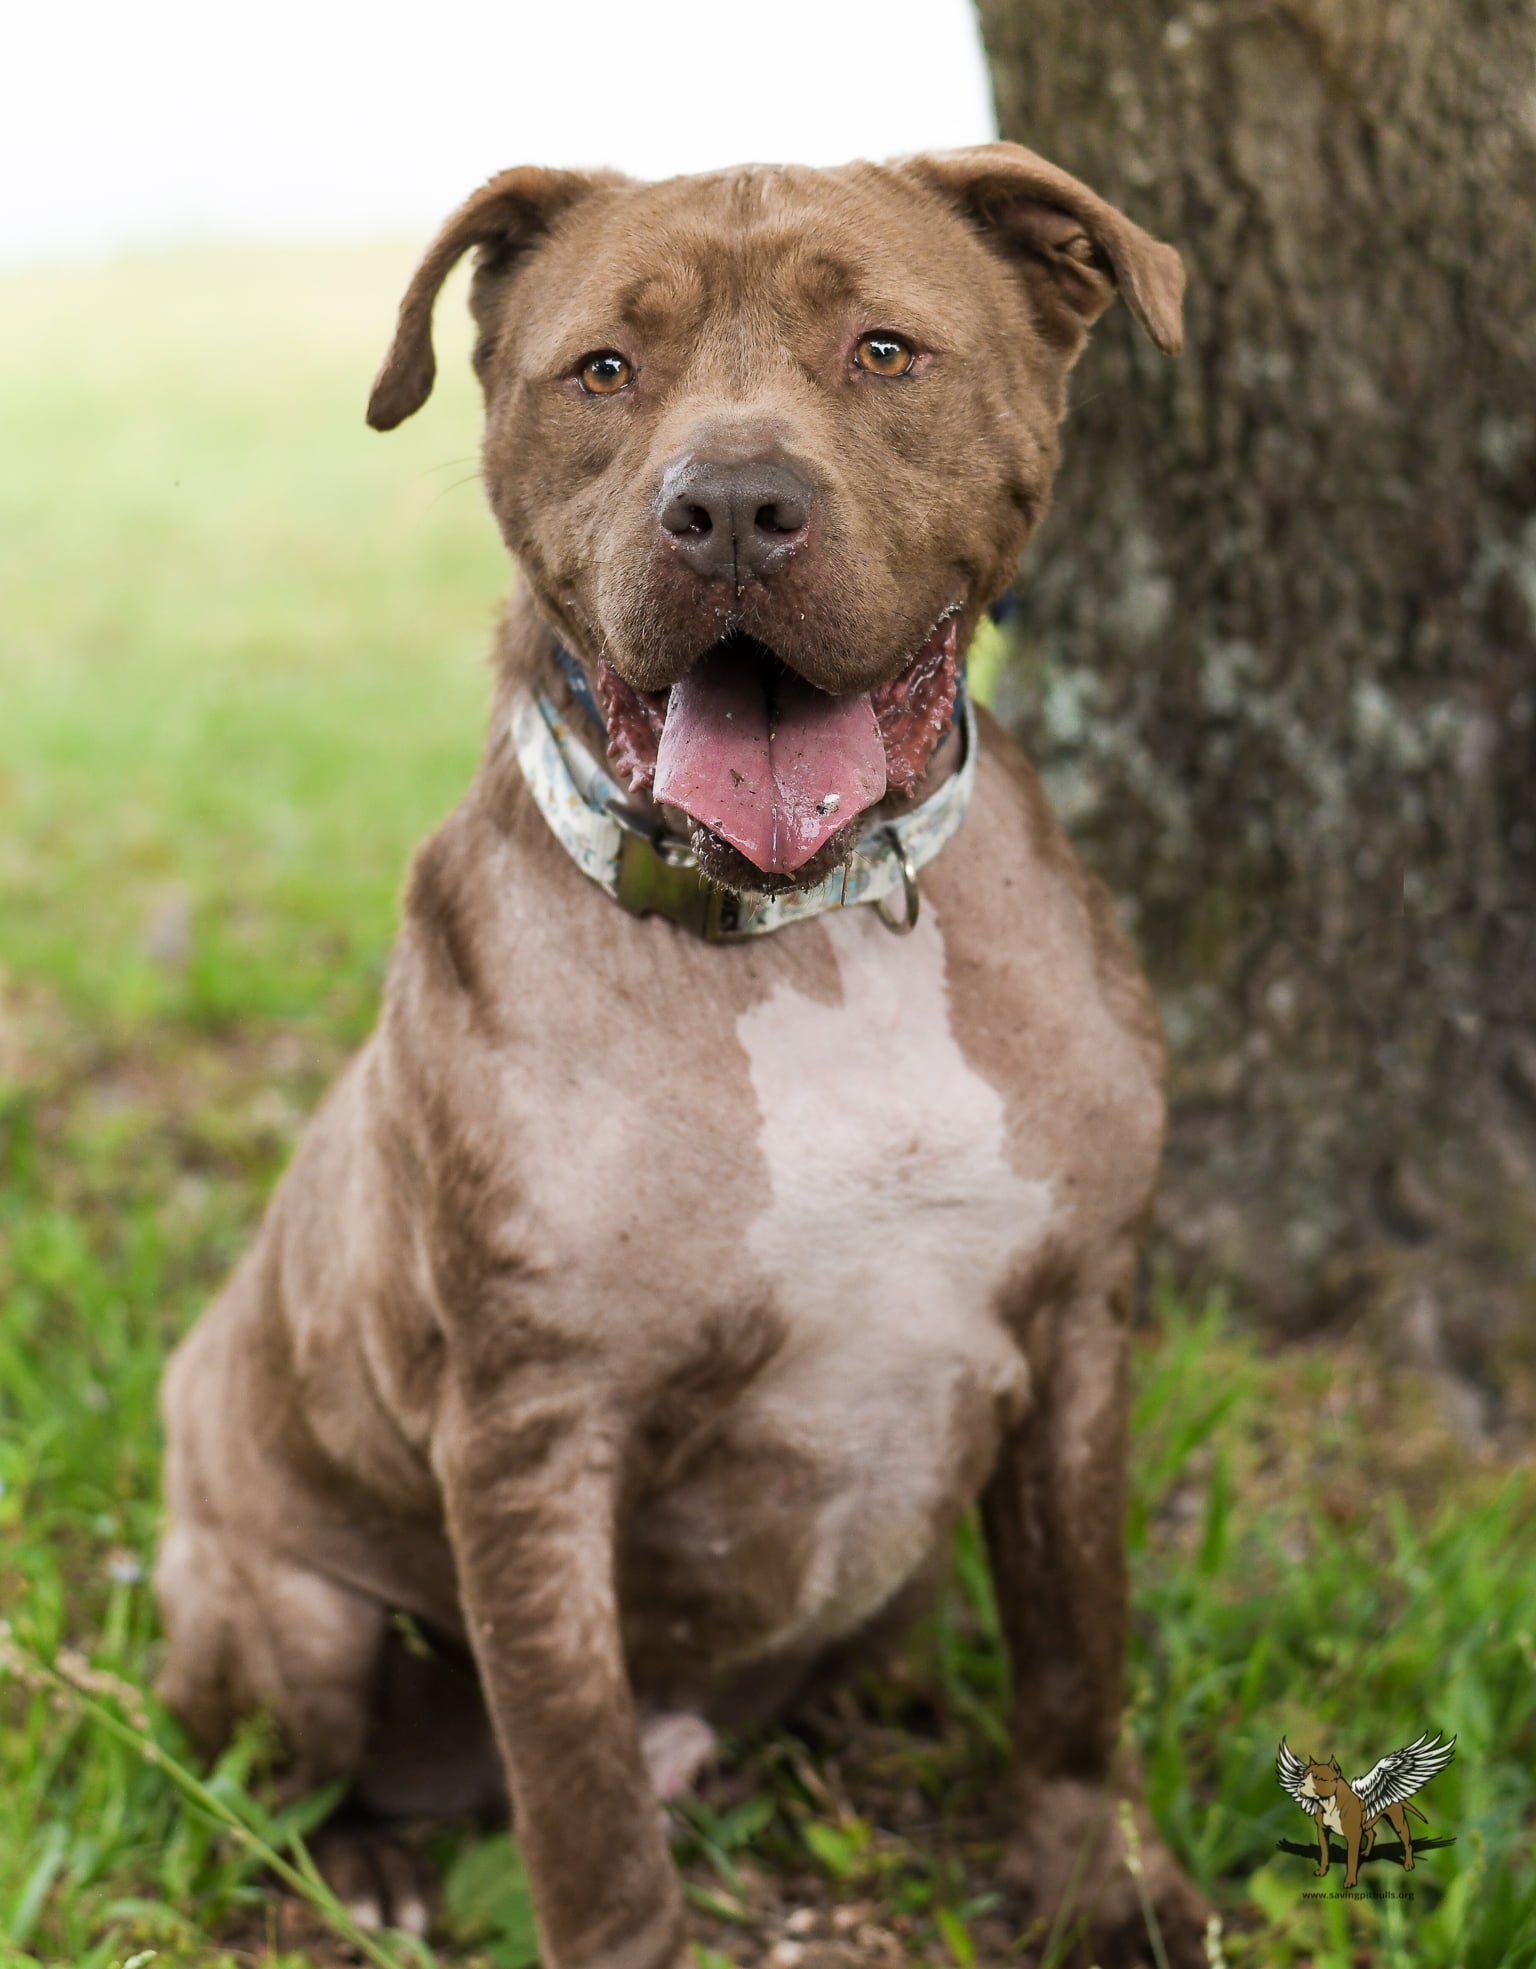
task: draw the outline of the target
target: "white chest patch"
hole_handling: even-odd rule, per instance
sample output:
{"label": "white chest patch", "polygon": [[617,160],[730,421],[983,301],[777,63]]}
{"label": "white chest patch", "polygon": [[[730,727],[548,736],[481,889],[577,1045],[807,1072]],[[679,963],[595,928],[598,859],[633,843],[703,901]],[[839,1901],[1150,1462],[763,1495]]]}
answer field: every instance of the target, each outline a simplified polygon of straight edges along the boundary
{"label": "white chest patch", "polygon": [[1324,1804],[1322,1814],[1323,1822],[1327,1828],[1342,1835],[1343,1829],[1338,1805],[1335,1797],[1330,1797]]}
{"label": "white chest patch", "polygon": [[965,1060],[951,1026],[942,935],[929,907],[913,933],[898,942],[867,908],[827,919],[841,984],[840,1003],[824,1004],[784,984],[737,1021],[761,1118],[759,1145],[770,1172],[771,1200],[748,1229],[748,1254],[771,1285],[792,1335],[779,1392],[784,1430],[835,1476],[835,1495],[820,1513],[812,1560],[779,1641],[847,1633],[884,1603],[932,1549],[970,1443],[1028,1388],[1023,1357],[996,1310],[996,1291],[1053,1220],[1051,1184],[1021,1177],[1008,1159],[1004,1097]]}
{"label": "white chest patch", "polygon": [[760,1144],[771,1177],[772,1203],[750,1228],[749,1248],[758,1265],[783,1286],[786,1312],[891,1322],[908,1333],[949,1319],[957,1292],[974,1311],[983,1307],[1019,1255],[1037,1242],[1052,1217],[1051,1184],[1020,1177],[1007,1160],[1004,1097],[966,1062],[951,1027],[942,935],[932,908],[926,906],[915,931],[898,941],[867,908],[827,919],[841,983],[841,1003],[824,1005],[784,984],[737,1021],[761,1118]]}

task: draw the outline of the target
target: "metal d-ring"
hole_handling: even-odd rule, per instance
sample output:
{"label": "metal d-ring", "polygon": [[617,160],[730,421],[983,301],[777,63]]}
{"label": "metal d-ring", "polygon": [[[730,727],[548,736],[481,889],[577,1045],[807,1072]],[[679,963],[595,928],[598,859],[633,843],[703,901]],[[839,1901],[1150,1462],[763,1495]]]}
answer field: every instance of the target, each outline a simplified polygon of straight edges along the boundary
{"label": "metal d-ring", "polygon": [[885,896],[878,898],[875,903],[876,912],[884,925],[894,933],[904,935],[910,933],[918,922],[920,907],[920,895],[916,872],[904,844],[895,828],[889,826],[882,830],[895,856],[902,878],[905,902],[905,918],[894,917],[887,912]]}

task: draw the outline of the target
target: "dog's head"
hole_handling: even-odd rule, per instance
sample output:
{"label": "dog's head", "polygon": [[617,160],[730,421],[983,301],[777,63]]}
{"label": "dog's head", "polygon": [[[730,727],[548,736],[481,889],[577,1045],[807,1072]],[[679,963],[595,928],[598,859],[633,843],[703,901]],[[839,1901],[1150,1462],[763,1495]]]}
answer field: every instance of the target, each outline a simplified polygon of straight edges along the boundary
{"label": "dog's head", "polygon": [[1306,1763],[1299,1789],[1302,1796],[1322,1800],[1332,1798],[1336,1793],[1342,1780],[1342,1771],[1336,1759],[1328,1762],[1312,1761]]}
{"label": "dog's head", "polygon": [[608,714],[610,752],[632,782],[691,816],[705,870],[733,887],[784,888],[817,879],[850,851],[864,810],[917,784],[952,715],[958,661],[982,608],[1004,588],[1049,499],[1067,374],[1092,323],[1118,291],[1159,349],[1180,347],[1180,259],[1071,177],[1017,146],[999,144],[880,166],[745,169],[648,185],[606,175],[518,168],[493,179],[448,220],[411,282],[368,408],[372,425],[389,430],[420,407],[432,388],[431,308],[444,276],[467,249],[479,249],[471,302],[480,333],[474,359],[486,398],[484,478],[497,521],[548,623],[585,664]]}

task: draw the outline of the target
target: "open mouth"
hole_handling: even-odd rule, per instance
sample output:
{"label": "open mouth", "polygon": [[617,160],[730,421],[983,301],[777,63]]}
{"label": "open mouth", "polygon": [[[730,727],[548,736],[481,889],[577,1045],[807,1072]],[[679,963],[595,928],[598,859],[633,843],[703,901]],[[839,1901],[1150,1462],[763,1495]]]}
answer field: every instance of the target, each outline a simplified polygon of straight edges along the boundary
{"label": "open mouth", "polygon": [[670,690],[641,694],[604,661],[597,686],[607,720],[609,756],[636,792],[649,788],[657,802],[681,809],[695,824],[692,843],[708,875],[733,887],[789,888],[820,880],[852,851],[858,817],[893,792],[911,796],[951,720],[956,696],[958,611],[952,608],[939,618],[901,674],[869,691],[838,696],[818,689],[765,646],[737,632],[722,638]]}

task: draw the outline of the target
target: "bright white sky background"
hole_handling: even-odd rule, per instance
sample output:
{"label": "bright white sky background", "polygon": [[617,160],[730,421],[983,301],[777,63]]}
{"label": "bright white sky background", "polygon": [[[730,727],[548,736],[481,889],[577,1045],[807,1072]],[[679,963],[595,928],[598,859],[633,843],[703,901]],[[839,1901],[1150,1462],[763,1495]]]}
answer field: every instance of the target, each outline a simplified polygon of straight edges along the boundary
{"label": "bright white sky background", "polygon": [[968,0],[414,0],[255,0],[10,0],[0,8],[0,264],[63,258],[198,239],[408,236],[429,230],[476,182],[510,163],[609,164],[648,177],[754,159],[825,162],[982,141],[994,134],[985,72]]}

